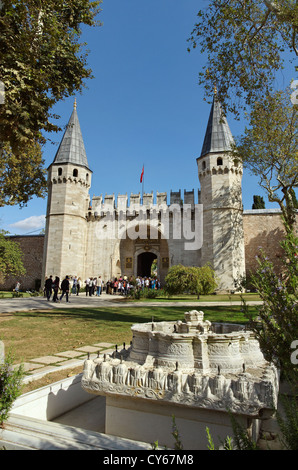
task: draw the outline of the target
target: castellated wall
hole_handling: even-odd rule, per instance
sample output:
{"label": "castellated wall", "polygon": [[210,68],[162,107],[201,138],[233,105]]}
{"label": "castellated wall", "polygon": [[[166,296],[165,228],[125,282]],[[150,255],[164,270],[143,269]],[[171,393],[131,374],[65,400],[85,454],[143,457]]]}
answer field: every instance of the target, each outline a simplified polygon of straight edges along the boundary
{"label": "castellated wall", "polygon": [[[284,232],[279,210],[266,210],[246,210],[243,214],[243,223],[245,243],[245,256],[246,272],[254,271],[257,267],[256,256],[261,246],[277,267],[281,266],[281,255],[282,251],[279,244]],[[120,252],[115,243],[108,239],[99,242],[95,240],[95,233],[96,223],[94,215],[95,205],[89,213],[88,231],[87,252],[88,263],[87,274],[96,276],[102,275],[105,280],[109,278],[111,274],[118,274],[117,270],[112,269],[112,260],[119,270],[126,270],[119,258]],[[10,290],[14,288],[18,279],[21,283],[21,290],[34,289],[36,280],[42,278],[44,235],[30,235],[26,236],[11,236],[11,240],[18,242],[24,254],[24,264],[27,271],[26,276],[9,277],[0,284],[0,290]],[[184,252],[183,247],[183,239],[174,241],[170,239],[166,245],[162,246],[160,259],[169,257],[169,265],[180,264],[192,265],[201,263],[201,249],[194,258],[194,251]],[[122,263],[126,263],[126,258],[130,258],[129,254],[130,247],[123,244]],[[174,194],[176,202],[181,201],[181,193],[172,193],[172,204]],[[163,256],[165,248],[168,248],[169,256]],[[104,266],[105,272],[97,271]]]}
{"label": "castellated wall", "polygon": [[[185,250],[185,243],[183,219],[183,213],[186,209],[186,204],[190,212],[189,220],[192,234],[195,230],[195,196],[194,191],[185,191],[183,196],[180,191],[170,193],[170,206],[167,200],[167,193],[157,193],[155,199],[153,193],[143,194],[142,200],[140,194],[131,194],[129,202],[127,195],[118,195],[116,200],[115,195],[106,195],[104,199],[100,196],[93,198],[87,215],[88,225],[87,231],[86,276],[101,276],[105,280],[122,275],[136,276],[138,272],[138,256],[148,252],[157,256],[158,276],[163,283],[169,267],[175,264],[183,264],[191,266],[200,266],[200,250]],[[162,214],[169,213],[168,234],[164,229]],[[180,236],[173,237],[174,227],[177,219]],[[175,214],[172,213],[175,207]]]}
{"label": "castellated wall", "polygon": [[0,290],[12,290],[15,286],[18,280],[21,284],[21,291],[36,289],[36,283],[41,282],[43,257],[44,235],[31,235],[27,236],[11,236],[9,240],[18,243],[23,253],[23,263],[27,273],[23,276],[8,276],[4,282],[0,283]]}

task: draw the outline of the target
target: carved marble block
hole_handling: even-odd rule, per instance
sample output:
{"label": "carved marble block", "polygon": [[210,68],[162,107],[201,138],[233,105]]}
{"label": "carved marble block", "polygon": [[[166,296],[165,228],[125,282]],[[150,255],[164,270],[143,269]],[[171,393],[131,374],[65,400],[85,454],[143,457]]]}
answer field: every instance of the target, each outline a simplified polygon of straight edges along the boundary
{"label": "carved marble block", "polygon": [[133,340],[131,346],[115,352],[109,356],[100,356],[93,360],[89,359],[85,361],[81,386],[88,392],[102,395],[121,396],[161,401],[187,406],[224,411],[228,409],[234,413],[257,417],[261,417],[266,410],[272,411],[277,404],[278,384],[278,375],[275,367],[265,361],[258,342],[251,331],[240,325],[212,323],[204,320],[203,312],[192,311],[185,313],[185,321],[137,324],[132,327]]}

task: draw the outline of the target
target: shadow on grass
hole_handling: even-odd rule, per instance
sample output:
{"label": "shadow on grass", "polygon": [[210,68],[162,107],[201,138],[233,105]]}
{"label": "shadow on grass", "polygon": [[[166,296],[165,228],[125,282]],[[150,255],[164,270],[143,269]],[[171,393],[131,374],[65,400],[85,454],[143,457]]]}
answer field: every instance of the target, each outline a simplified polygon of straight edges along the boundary
{"label": "shadow on grass", "polygon": [[[88,321],[113,322],[136,323],[151,322],[153,320],[157,322],[164,321],[171,321],[184,320],[184,313],[188,311],[187,306],[180,306],[162,307],[164,306],[152,307],[148,306],[144,307],[141,306],[136,308],[123,307],[119,308],[115,307],[83,308],[64,309],[62,308],[49,311],[19,312],[15,314],[19,317],[30,317],[34,318],[38,317],[51,318],[63,317],[63,319],[81,320]],[[241,311],[241,306],[209,306],[201,308],[204,313],[204,319],[214,322],[242,323],[247,323],[248,320]],[[258,311],[257,307],[251,307],[250,312],[257,315]]]}

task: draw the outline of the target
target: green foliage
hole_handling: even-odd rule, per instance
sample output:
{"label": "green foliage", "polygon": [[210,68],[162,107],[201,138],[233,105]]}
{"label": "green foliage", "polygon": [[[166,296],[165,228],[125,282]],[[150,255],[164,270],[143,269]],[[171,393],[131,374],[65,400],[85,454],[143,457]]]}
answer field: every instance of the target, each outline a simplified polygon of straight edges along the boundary
{"label": "green foliage", "polygon": [[165,279],[165,293],[169,296],[185,293],[194,293],[206,295],[212,292],[216,289],[217,285],[214,275],[213,269],[208,265],[201,267],[188,267],[181,265],[175,265],[170,268]]}
{"label": "green foliage", "polygon": [[9,145],[7,144],[0,145],[0,207],[6,205],[13,205],[18,204],[21,206],[27,203],[33,196],[44,197],[46,193],[46,182],[45,171],[43,167],[44,161],[43,161],[41,148],[38,143],[31,142],[27,142],[25,151],[21,151],[17,154],[13,154]]}
{"label": "green foliage", "polygon": [[186,292],[196,292],[196,278],[194,278],[192,268],[186,267],[180,264],[179,265],[175,265],[169,268],[168,273],[165,279],[165,293],[169,296],[180,294]]}
{"label": "green foliage", "polygon": [[[232,443],[233,449],[240,450],[257,450],[258,448],[256,443],[249,434],[246,429],[243,428],[239,423],[235,417],[230,411],[229,413],[230,417],[233,431],[233,441]],[[231,440],[230,443],[231,445]]]}
{"label": "green foliage", "polygon": [[279,205],[286,223],[286,229],[293,227],[295,220],[295,214],[296,200],[294,188],[298,186],[298,111],[298,106],[293,106],[289,99],[290,93],[287,89],[283,92],[279,91],[263,96],[253,104],[249,119],[250,127],[245,129],[244,135],[237,139],[234,154],[251,173],[259,177],[260,184],[265,190],[270,202],[275,202]]}
{"label": "green foliage", "polygon": [[164,295],[164,293],[162,289],[157,289],[147,288],[141,289],[143,288],[138,288],[135,284],[133,288],[129,290],[129,297],[131,297],[136,300],[143,299],[154,299]]}
{"label": "green foliage", "polygon": [[[209,429],[210,428],[206,427],[206,431],[208,444],[208,450],[217,450],[215,446],[214,442]],[[222,448],[225,450],[233,450],[233,447],[232,440],[228,435],[225,440],[222,444]]]}
{"label": "green foliage", "polygon": [[283,271],[281,275],[277,274],[272,263],[262,251],[258,259],[259,267],[256,273],[252,277],[252,282],[257,289],[263,302],[262,306],[260,307],[257,321],[250,315],[250,327],[255,333],[265,357],[268,361],[272,362],[281,369],[286,378],[290,380],[292,384],[298,384],[298,368],[292,363],[291,356],[291,346],[292,342],[298,339],[298,305],[297,301],[298,285],[298,269],[297,256],[298,238],[293,235],[293,233],[288,233],[285,240],[281,244],[284,251],[283,262]]}
{"label": "green foliage", "polygon": [[280,398],[283,406],[283,417],[280,412],[276,414],[278,424],[283,436],[282,442],[286,450],[298,450],[298,410],[297,395],[294,390],[293,396],[287,396],[282,394]]}
{"label": "green foliage", "polygon": [[42,145],[46,142],[45,133],[62,130],[53,121],[59,117],[51,113],[52,107],[59,101],[82,91],[86,79],[92,78],[91,70],[87,68],[87,54],[84,43],[79,43],[82,25],[92,26],[100,24],[95,20],[101,1],[75,0],[38,2],[34,0],[2,0],[0,11],[0,57],[0,80],[4,87],[4,103],[0,105],[0,207],[6,204],[25,204],[33,195],[44,196],[46,191],[46,183],[42,157]]}
{"label": "green foliage", "polygon": [[25,269],[23,265],[22,258],[23,254],[18,244],[18,243],[12,241],[6,236],[6,232],[0,230],[0,275],[2,279],[9,275],[22,275],[26,273]]}
{"label": "green foliage", "polygon": [[298,55],[297,39],[298,25],[298,6],[296,0],[282,0],[277,2],[269,0],[244,0],[210,0],[207,7],[199,11],[197,15],[197,20],[189,41],[192,48],[200,47],[200,53],[207,57],[206,63],[199,75],[199,84],[203,86],[209,96],[213,94],[213,85],[217,85],[219,99],[222,103],[225,112],[229,110],[239,116],[240,105],[250,105],[273,89],[276,74],[283,66],[284,62]]}
{"label": "green foliage", "polygon": [[183,450],[183,445],[180,436],[178,428],[176,422],[175,416],[173,414],[172,416],[172,435],[174,438],[174,449],[177,450]]}
{"label": "green foliage", "polygon": [[84,80],[91,77],[91,70],[86,68],[87,53],[84,49],[84,44],[79,42],[82,25],[92,26],[97,24],[95,18],[99,11],[100,1],[76,0],[38,2],[30,0],[1,0],[0,27],[1,31],[0,44],[1,63],[0,68],[0,80],[5,84],[5,102],[0,108],[0,132],[2,141],[9,143],[13,153],[18,155],[21,149],[25,151],[28,141],[43,142],[42,131],[52,132],[59,129],[49,119],[55,117],[50,114],[51,107],[60,100],[82,90]]}
{"label": "green foliage", "polygon": [[208,264],[204,266],[199,268],[196,268],[197,274],[197,294],[200,295],[206,295],[211,293],[214,292],[217,287],[217,282],[215,278],[214,270],[208,265]]}
{"label": "green foliage", "polygon": [[5,360],[3,364],[0,364],[0,426],[7,420],[9,412],[15,400],[21,393],[22,380],[24,376],[23,366],[16,368],[12,368],[13,360],[12,356],[10,353]]}
{"label": "green foliage", "polygon": [[263,197],[256,195],[254,195],[253,198],[253,202],[252,209],[265,209],[265,203]]}
{"label": "green foliage", "polygon": [[[227,436],[223,442],[221,439],[221,448],[224,450],[240,450],[244,451],[251,450],[257,450],[258,448],[256,442],[252,439],[247,430],[242,427],[239,423],[233,414],[229,412],[233,433],[233,438]],[[214,444],[214,442],[209,429],[207,426],[206,431],[208,443],[208,450],[217,450]]]}

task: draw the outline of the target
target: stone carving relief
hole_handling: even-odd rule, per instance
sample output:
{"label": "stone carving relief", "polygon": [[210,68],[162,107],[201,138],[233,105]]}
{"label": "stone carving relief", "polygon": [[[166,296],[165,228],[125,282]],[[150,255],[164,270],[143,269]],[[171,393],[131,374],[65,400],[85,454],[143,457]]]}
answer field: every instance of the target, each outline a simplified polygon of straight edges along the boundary
{"label": "stone carving relief", "polygon": [[85,361],[81,387],[91,393],[106,395],[117,395],[176,403],[188,406],[225,411],[229,409],[233,412],[257,417],[262,409],[272,410],[277,403],[278,385],[278,375],[274,366],[266,362],[252,333],[237,325],[217,325],[203,320],[203,312],[192,311],[185,314],[185,322],[167,322],[139,324],[132,327],[133,340],[129,348],[123,347],[121,351],[116,350],[111,356],[100,356],[93,360],[89,359]]}

